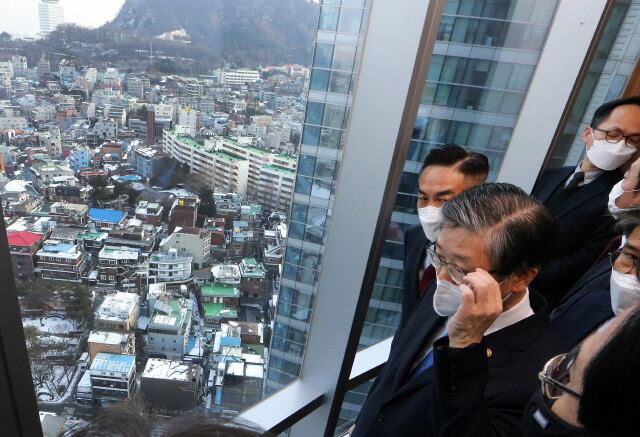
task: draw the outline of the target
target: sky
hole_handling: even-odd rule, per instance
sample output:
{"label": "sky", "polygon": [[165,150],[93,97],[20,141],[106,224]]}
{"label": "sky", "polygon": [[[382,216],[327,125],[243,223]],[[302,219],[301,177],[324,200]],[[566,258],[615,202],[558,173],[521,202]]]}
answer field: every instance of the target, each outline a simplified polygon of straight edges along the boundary
{"label": "sky", "polygon": [[[16,37],[36,36],[39,31],[38,0],[0,0],[0,32],[5,31]],[[125,0],[59,0],[64,8],[65,22],[78,24],[86,27],[95,28],[114,18]]]}

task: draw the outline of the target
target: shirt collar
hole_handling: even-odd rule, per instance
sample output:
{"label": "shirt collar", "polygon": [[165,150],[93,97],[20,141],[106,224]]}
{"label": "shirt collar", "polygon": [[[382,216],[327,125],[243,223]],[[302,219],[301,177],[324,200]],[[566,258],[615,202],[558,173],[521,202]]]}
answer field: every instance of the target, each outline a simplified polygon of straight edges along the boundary
{"label": "shirt collar", "polygon": [[524,297],[514,306],[508,310],[501,313],[484,334],[485,336],[514,324],[534,314],[530,304],[529,291],[527,287]]}
{"label": "shirt collar", "polygon": [[[605,172],[605,171],[601,169],[596,169],[598,170],[593,170],[586,172],[584,172],[584,178],[583,182],[578,186],[585,185],[591,182],[597,178],[599,176]],[[582,164],[582,160],[577,166],[573,173],[568,180],[570,181],[576,173],[581,172],[582,172],[581,166]]]}

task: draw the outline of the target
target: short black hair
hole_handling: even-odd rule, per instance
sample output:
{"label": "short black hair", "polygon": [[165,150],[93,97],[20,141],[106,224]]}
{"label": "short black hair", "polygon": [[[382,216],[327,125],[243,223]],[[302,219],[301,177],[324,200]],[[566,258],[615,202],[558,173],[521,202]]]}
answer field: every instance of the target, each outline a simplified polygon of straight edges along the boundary
{"label": "short black hair", "polygon": [[588,430],[599,435],[607,435],[626,436],[637,435],[640,428],[640,414],[638,414],[637,402],[640,397],[640,380],[637,374],[640,364],[640,306],[635,306],[620,327],[615,331],[597,354],[592,359],[586,367],[583,377],[582,397],[579,402],[577,419]]}
{"label": "short black hair", "polygon": [[498,275],[505,276],[526,271],[531,268],[540,268],[553,259],[560,236],[560,227],[558,221],[548,209],[517,186],[506,183],[487,183],[462,191],[459,195],[444,203],[441,209],[442,221],[441,228],[459,228],[474,234],[482,234],[486,252],[492,267]]}
{"label": "short black hair", "polygon": [[596,128],[608,119],[614,109],[620,106],[627,105],[636,105],[640,107],[640,96],[634,96],[615,100],[605,103],[596,109],[590,124],[590,128]]}
{"label": "short black hair", "polygon": [[467,177],[478,179],[479,184],[487,180],[489,169],[489,163],[488,159],[484,154],[467,150],[457,144],[450,143],[437,146],[431,149],[425,158],[420,173],[430,166],[439,166],[448,167],[457,166],[457,170]]}

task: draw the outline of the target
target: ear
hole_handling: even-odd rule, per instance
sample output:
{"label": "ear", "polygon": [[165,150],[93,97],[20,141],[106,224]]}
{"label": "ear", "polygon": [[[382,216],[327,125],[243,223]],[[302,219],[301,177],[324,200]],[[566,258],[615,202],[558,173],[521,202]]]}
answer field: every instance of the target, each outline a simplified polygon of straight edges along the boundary
{"label": "ear", "polygon": [[592,129],[590,126],[586,126],[583,133],[583,142],[587,144],[588,144],[590,139],[591,139]]}
{"label": "ear", "polygon": [[527,286],[531,283],[538,273],[538,268],[531,268],[519,273],[514,274],[510,280],[512,292],[526,292]]}

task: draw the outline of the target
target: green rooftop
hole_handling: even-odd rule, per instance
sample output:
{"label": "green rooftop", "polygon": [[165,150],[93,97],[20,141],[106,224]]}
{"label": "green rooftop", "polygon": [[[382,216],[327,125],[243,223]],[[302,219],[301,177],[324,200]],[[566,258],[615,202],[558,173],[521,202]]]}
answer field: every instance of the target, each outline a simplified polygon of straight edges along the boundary
{"label": "green rooftop", "polygon": [[[205,303],[203,304],[205,316],[216,317],[237,318],[237,310],[230,308],[225,308],[223,303]],[[228,310],[228,313],[223,316],[222,317],[220,313],[224,310]]]}
{"label": "green rooftop", "polygon": [[262,167],[266,170],[270,170],[275,171],[286,174],[295,174],[294,170],[283,167],[276,165],[268,165],[264,167]]}
{"label": "green rooftop", "polygon": [[293,155],[285,154],[278,154],[277,157],[294,161],[297,161],[297,157]]}
{"label": "green rooftop", "polygon": [[260,355],[258,356],[264,357],[264,350],[265,346],[263,345],[250,344],[246,343],[241,343],[242,351],[242,353],[247,354]]}
{"label": "green rooftop", "polygon": [[228,161],[246,161],[246,159],[224,152],[213,152],[213,154],[224,159]]}
{"label": "green rooftop", "polygon": [[[163,325],[169,325],[179,327],[181,320],[181,310],[179,301],[171,299],[167,300],[167,304],[171,309],[171,313],[167,314],[161,311],[155,309],[151,317],[150,323],[154,324]],[[191,318],[192,310],[188,308],[184,320],[185,326]],[[166,316],[173,318],[172,323],[166,323]]]}
{"label": "green rooftop", "polygon": [[239,297],[239,290],[235,287],[222,284],[217,284],[213,285],[209,284],[202,285],[202,296],[230,297]]}
{"label": "green rooftop", "polygon": [[105,233],[101,232],[91,231],[86,231],[77,235],[77,239],[95,240],[103,234]]}

